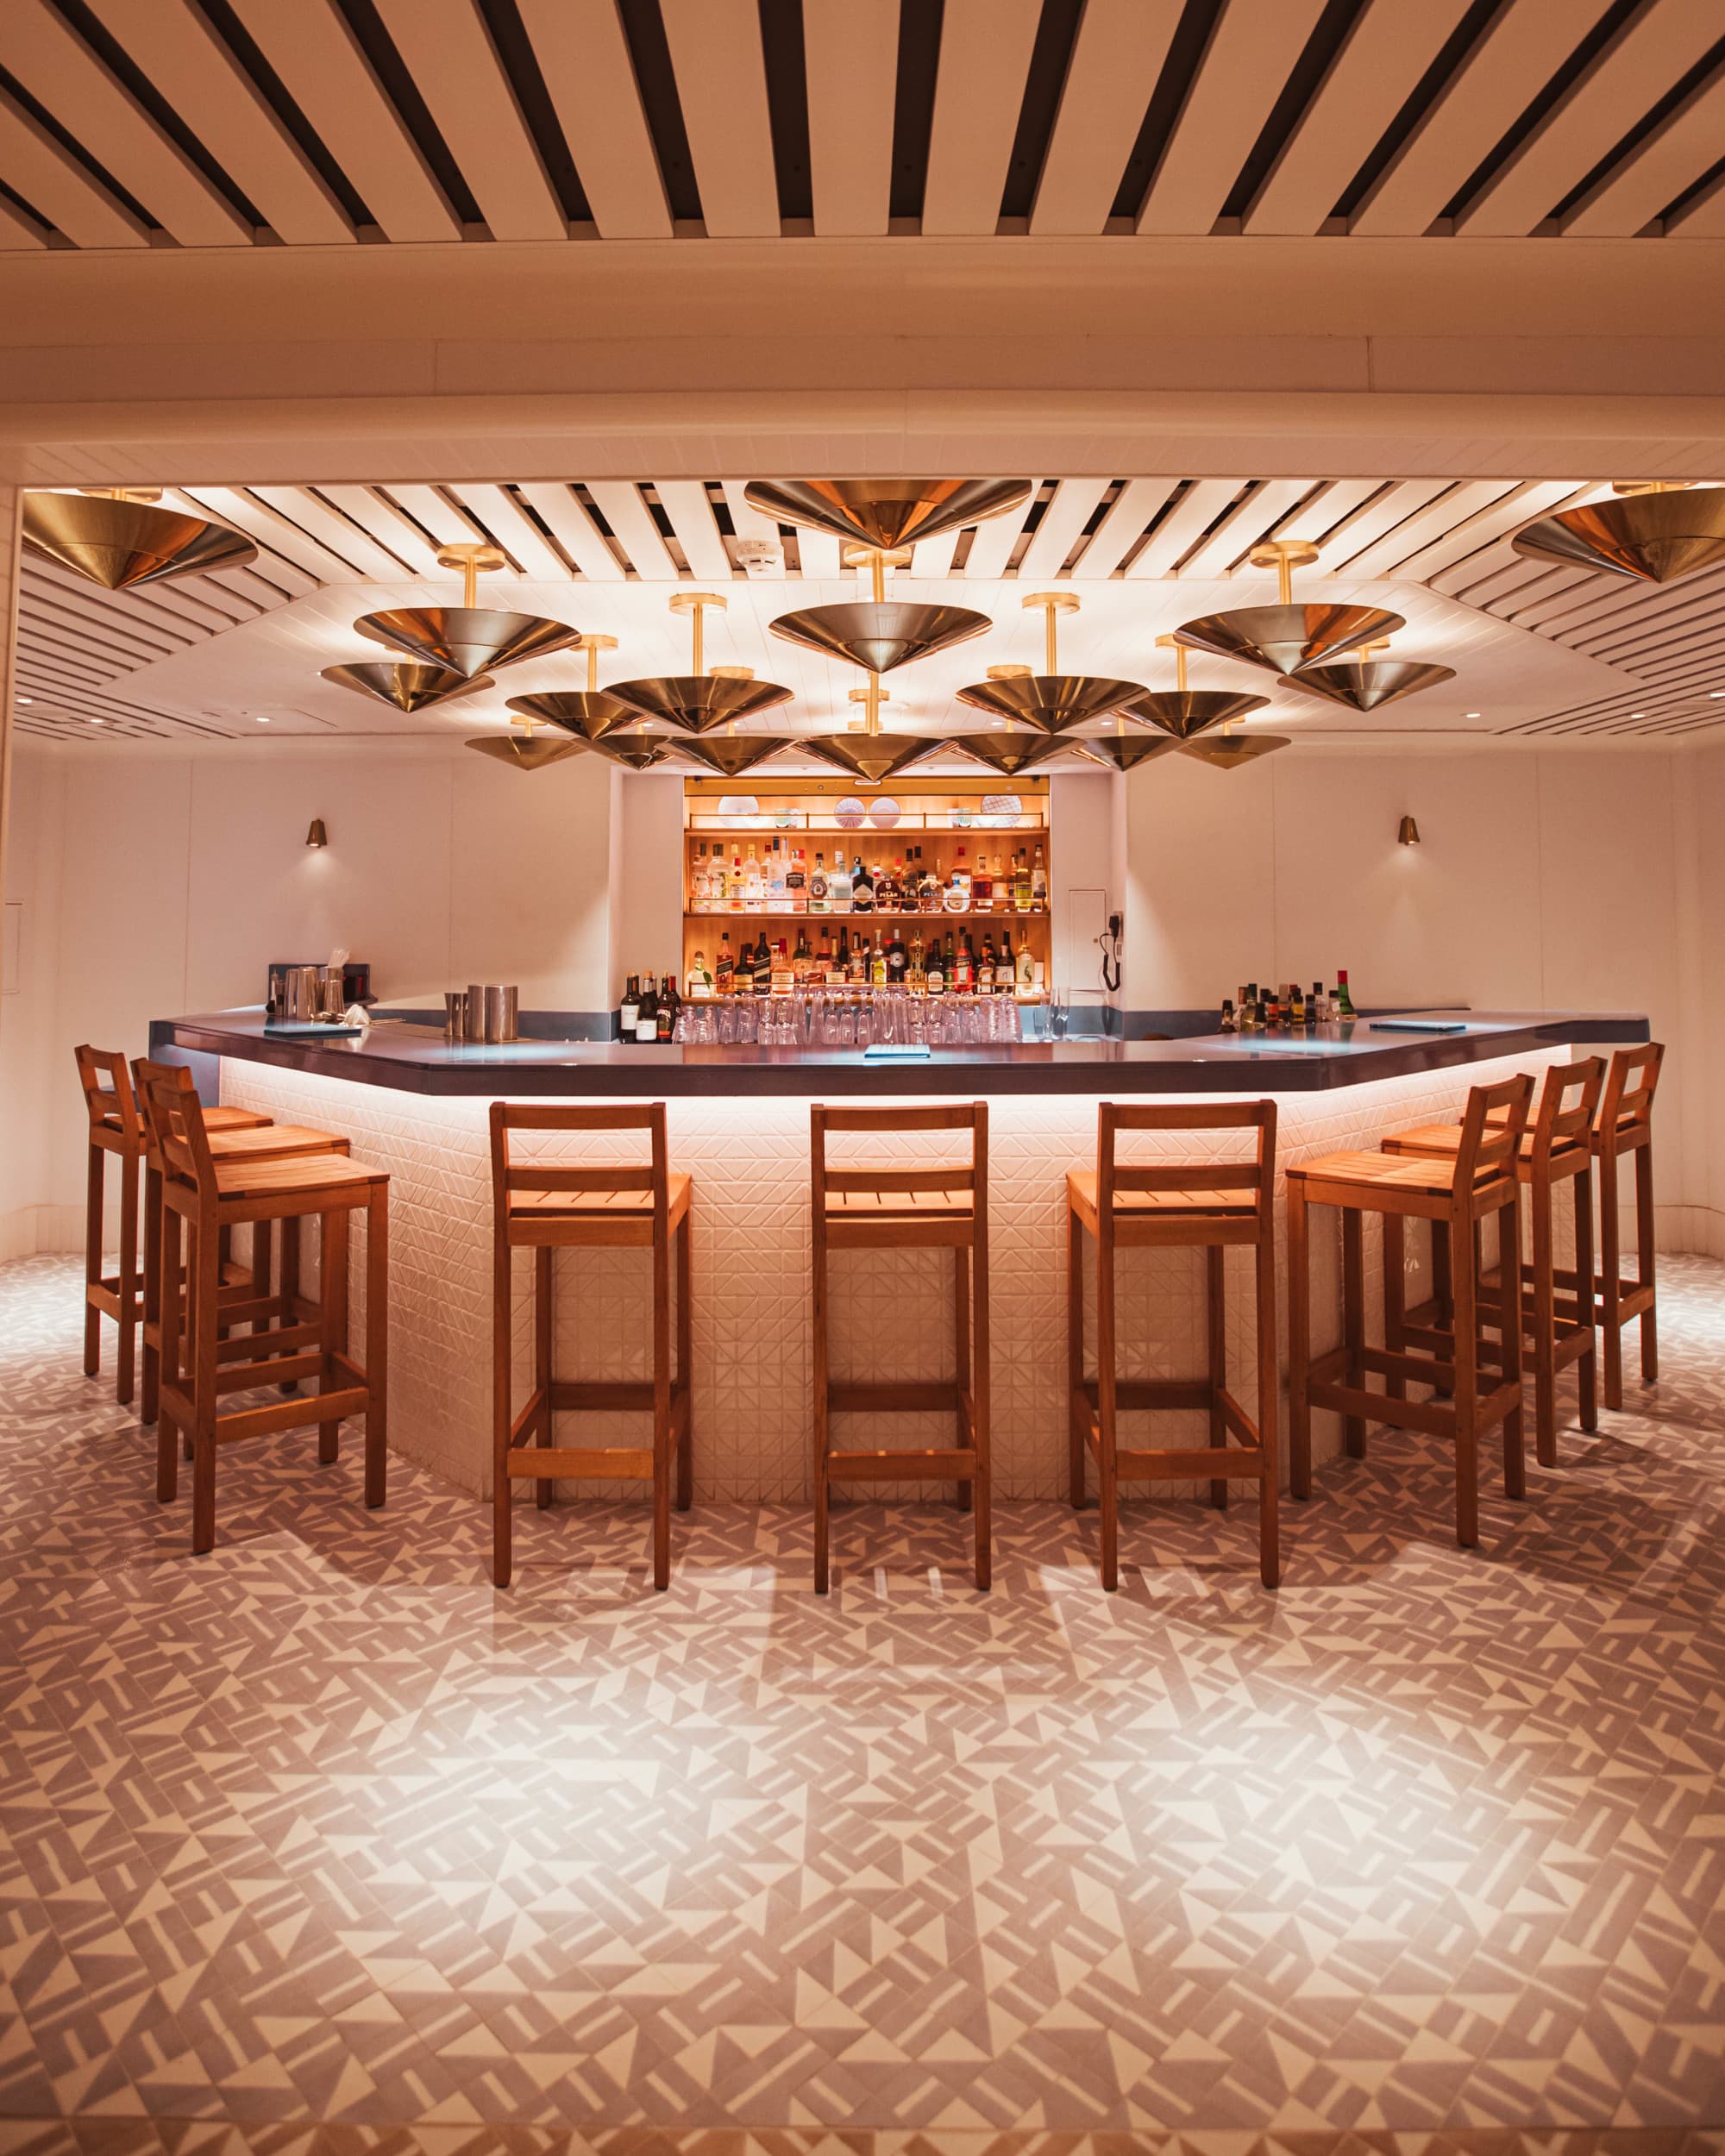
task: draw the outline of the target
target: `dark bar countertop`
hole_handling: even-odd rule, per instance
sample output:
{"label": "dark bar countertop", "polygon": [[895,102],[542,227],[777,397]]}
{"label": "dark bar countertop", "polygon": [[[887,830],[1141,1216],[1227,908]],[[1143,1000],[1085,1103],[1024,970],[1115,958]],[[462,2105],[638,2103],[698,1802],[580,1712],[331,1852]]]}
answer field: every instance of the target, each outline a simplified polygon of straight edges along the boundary
{"label": "dark bar countertop", "polygon": [[448,1044],[437,1025],[381,1016],[362,1037],[267,1037],[261,1012],[253,1008],[153,1022],[151,1053],[231,1057],[418,1094],[448,1096],[687,1097],[1073,1094],[1095,1095],[1314,1093],[1557,1047],[1643,1042],[1650,1037],[1647,1017],[1636,1013],[1418,1012],[1417,1021],[1451,1020],[1465,1030],[1438,1033],[1373,1030],[1396,1014],[1386,1012],[1300,1031],[1129,1041],[1094,1037],[1044,1044],[934,1049],[925,1060],[866,1060],[857,1049],[643,1045],[537,1037],[500,1045]]}

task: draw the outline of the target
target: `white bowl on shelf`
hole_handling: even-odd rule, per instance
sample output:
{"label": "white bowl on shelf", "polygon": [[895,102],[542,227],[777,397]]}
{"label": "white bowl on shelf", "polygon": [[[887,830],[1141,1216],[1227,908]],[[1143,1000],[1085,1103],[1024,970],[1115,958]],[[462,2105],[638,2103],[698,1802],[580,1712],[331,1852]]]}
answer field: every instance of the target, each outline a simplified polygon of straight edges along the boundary
{"label": "white bowl on shelf", "polygon": [[833,812],[834,820],[838,828],[848,830],[860,828],[864,823],[867,814],[864,804],[856,797],[846,797],[836,805]]}
{"label": "white bowl on shelf", "polygon": [[900,819],[901,811],[899,802],[893,798],[882,796],[876,799],[868,806],[868,821],[876,829],[889,830],[896,826]]}

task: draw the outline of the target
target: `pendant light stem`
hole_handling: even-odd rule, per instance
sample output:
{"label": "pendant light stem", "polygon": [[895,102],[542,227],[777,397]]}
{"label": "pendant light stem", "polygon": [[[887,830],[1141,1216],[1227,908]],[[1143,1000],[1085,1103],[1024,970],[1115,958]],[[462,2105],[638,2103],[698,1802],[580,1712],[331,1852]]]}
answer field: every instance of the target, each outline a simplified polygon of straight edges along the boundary
{"label": "pendant light stem", "polygon": [[597,644],[589,642],[587,649],[587,674],[586,688],[589,694],[598,692],[598,678],[599,652]]}
{"label": "pendant light stem", "polygon": [[[869,736],[878,736],[881,731],[880,714],[881,680],[878,673],[871,671],[869,674],[866,713],[866,730]],[[880,573],[877,567],[876,574]]]}

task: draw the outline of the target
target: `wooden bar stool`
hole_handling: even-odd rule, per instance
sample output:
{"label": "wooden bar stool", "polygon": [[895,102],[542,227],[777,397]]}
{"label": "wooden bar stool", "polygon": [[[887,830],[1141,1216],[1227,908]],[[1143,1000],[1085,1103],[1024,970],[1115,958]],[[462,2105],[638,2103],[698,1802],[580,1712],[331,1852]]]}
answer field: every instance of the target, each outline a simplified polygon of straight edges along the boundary
{"label": "wooden bar stool", "polygon": [[[292,1218],[282,1220],[281,1286],[273,1292],[273,1221],[254,1222],[247,1264],[231,1259],[231,1232],[224,1229],[219,1244],[218,1358],[254,1358],[265,1351],[256,1344],[263,1331],[278,1326],[317,1322],[318,1303],[299,1293],[299,1221]],[[160,1273],[163,1218],[161,1151],[151,1118],[141,1059],[132,1066],[144,1142],[143,1368],[140,1420],[147,1426],[158,1420],[160,1367]],[[248,1111],[218,1107],[203,1110],[211,1157],[220,1165],[242,1159],[257,1161],[349,1153],[348,1139],[303,1125],[279,1125]],[[190,1367],[195,1353],[193,1336],[189,1332],[182,1349]],[[248,1326],[248,1338],[234,1344],[230,1330],[236,1324]],[[183,1432],[186,1458],[192,1457],[190,1426]]]}
{"label": "wooden bar stool", "polygon": [[[1477,1545],[1477,1457],[1480,1435],[1502,1423],[1506,1494],[1523,1495],[1521,1328],[1501,1310],[1482,1311],[1478,1226],[1496,1215],[1502,1269],[1510,1279],[1520,1260],[1518,1156],[1532,1093],[1532,1076],[1522,1075],[1469,1093],[1460,1143],[1452,1156],[1439,1159],[1346,1150],[1288,1166],[1291,1494],[1303,1500],[1311,1489],[1310,1413],[1320,1407],[1342,1414],[1348,1456],[1364,1457],[1367,1418],[1450,1440],[1457,1464],[1457,1538],[1464,1548]],[[1452,1329],[1431,1356],[1365,1344],[1362,1223],[1367,1213],[1437,1221],[1446,1226],[1452,1258]],[[1331,1206],[1340,1212],[1343,1234],[1343,1344],[1314,1359],[1311,1356],[1308,1207]],[[1501,1357],[1481,1355],[1481,1318],[1495,1314],[1502,1338]],[[1408,1382],[1433,1387],[1437,1396],[1421,1402],[1405,1397]],[[1366,1387],[1368,1373],[1385,1377],[1384,1394]]]}
{"label": "wooden bar stool", "polygon": [[[988,1193],[988,1109],[984,1102],[940,1107],[891,1109],[813,1106],[811,1112],[815,1529],[814,1590],[829,1592],[831,1485],[833,1482],[927,1480],[956,1482],[960,1508],[975,1504],[975,1587],[986,1591],[991,1584]],[[954,1251],[955,1378],[935,1382],[832,1382],[830,1377],[830,1251],[948,1247]],[[831,1167],[827,1164],[827,1137],[835,1133],[889,1138],[904,1133],[969,1130],[969,1159],[949,1165]],[[833,1448],[829,1421],[834,1413],[954,1413],[956,1442],[949,1447],[869,1450]]]}
{"label": "wooden bar stool", "polygon": [[[86,1227],[84,1367],[86,1376],[98,1374],[101,1317],[111,1317],[117,1325],[116,1400],[129,1405],[134,1395],[137,1330],[143,1317],[147,1289],[139,1275],[138,1224],[141,1164],[146,1150],[145,1131],[125,1056],[85,1044],[76,1048],[75,1056],[89,1118]],[[105,1165],[110,1155],[118,1162],[121,1206],[117,1274],[107,1276],[103,1270],[105,1235]],[[232,1107],[207,1111],[210,1130],[233,1131],[268,1125],[269,1117]]]}
{"label": "wooden bar stool", "polygon": [[[1264,1587],[1275,1588],[1279,1579],[1276,1262],[1274,1241],[1275,1103],[1265,1100],[1234,1105],[1100,1106],[1097,1169],[1068,1174],[1068,1369],[1070,1500],[1076,1510],[1087,1501],[1087,1456],[1096,1458],[1101,1532],[1101,1572],[1105,1590],[1118,1587],[1119,1487],[1121,1481],[1209,1480],[1213,1504],[1225,1506],[1228,1478],[1252,1479],[1258,1484],[1260,1573]],[[1116,1371],[1115,1259],[1119,1248],[1202,1248],[1206,1254],[1208,1368],[1201,1379],[1124,1380]],[[1249,1418],[1227,1386],[1223,1250],[1232,1244],[1255,1249],[1258,1420]],[[1120,1131],[1255,1131],[1257,1145],[1251,1159],[1128,1165],[1116,1159]],[[1121,1448],[1117,1438],[1120,1411],[1202,1409],[1209,1415],[1209,1448]],[[1097,1377],[1087,1381],[1083,1369],[1084,1237],[1088,1232],[1097,1243]]]}
{"label": "wooden bar stool", "polygon": [[[1603,1333],[1603,1403],[1615,1413],[1622,1409],[1622,1330],[1639,1319],[1640,1372],[1645,1384],[1657,1382],[1658,1363],[1654,1202],[1652,1145],[1652,1111],[1665,1050],[1663,1044],[1652,1043],[1614,1052],[1593,1136],[1593,1151],[1599,1166],[1599,1269],[1594,1283],[1597,1321]],[[1634,1158],[1635,1277],[1625,1280],[1622,1268],[1619,1164],[1629,1154]],[[1580,1300],[1573,1282],[1560,1273],[1558,1282]]]}
{"label": "wooden bar stool", "polygon": [[[674,1471],[676,1507],[687,1511],[692,1501],[690,1175],[668,1170],[664,1103],[632,1107],[548,1106],[494,1102],[491,1105],[494,1268],[493,1346],[493,1580],[506,1588],[511,1577],[511,1483],[531,1478],[541,1509],[551,1504],[554,1479],[602,1478],[648,1482],[652,1485],[654,1584],[662,1592],[669,1584],[669,1520]],[[553,1370],[553,1257],[557,1248],[650,1248],[653,1284],[652,1380],[604,1382],[559,1379]],[[510,1143],[513,1131],[590,1132],[644,1130],[650,1138],[648,1164],[574,1165],[518,1158]],[[553,1416],[568,1410],[651,1412],[655,1423],[649,1446],[557,1447],[553,1442]],[[534,1389],[518,1414],[512,1408],[512,1250],[533,1249]],[[674,1370],[671,1356],[673,1245],[676,1270]]]}
{"label": "wooden bar stool", "polygon": [[[340,1421],[351,1414],[366,1417],[364,1502],[381,1507],[386,1495],[388,1291],[388,1175],[333,1152],[270,1159],[216,1158],[188,1071],[145,1062],[137,1066],[161,1158],[163,1219],[157,1495],[164,1502],[177,1494],[177,1433],[188,1427],[192,1434],[192,1550],[207,1552],[215,1540],[215,1467],[217,1445],[312,1424],[319,1426],[319,1461],[336,1459]],[[222,1341],[219,1249],[223,1230],[259,1222],[313,1218],[322,1223],[318,1319],[273,1328],[263,1336],[268,1350],[253,1359],[248,1338]],[[348,1355],[348,1274],[350,1218],[358,1210],[367,1214],[365,1353],[362,1365]],[[280,1382],[316,1378],[317,1394],[223,1413],[221,1395]],[[182,1232],[189,1240],[185,1269],[181,1264]],[[190,1339],[190,1368],[182,1363],[183,1344]]]}
{"label": "wooden bar stool", "polygon": [[[1592,1275],[1591,1138],[1606,1066],[1594,1056],[1546,1070],[1533,1130],[1521,1138],[1516,1172],[1529,1207],[1531,1260],[1519,1265],[1524,1335],[1532,1344],[1534,1374],[1536,1457],[1543,1467],[1558,1464],[1556,1383],[1559,1370],[1578,1368],[1579,1426],[1590,1432],[1596,1428],[1596,1332],[1591,1313],[1559,1307],[1554,1255],[1555,1198],[1560,1184],[1571,1184],[1578,1270],[1584,1278]],[[1448,1354],[1448,1317],[1433,1300],[1412,1311],[1402,1311],[1403,1247],[1401,1216],[1384,1216],[1385,1347],[1394,1351],[1410,1344]],[[1438,1124],[1383,1139],[1382,1150],[1400,1156],[1453,1158],[1460,1147],[1463,1126]],[[1489,1311],[1504,1289],[1502,1265],[1480,1277],[1480,1307]],[[1432,1223],[1434,1243],[1444,1232],[1444,1223]]]}

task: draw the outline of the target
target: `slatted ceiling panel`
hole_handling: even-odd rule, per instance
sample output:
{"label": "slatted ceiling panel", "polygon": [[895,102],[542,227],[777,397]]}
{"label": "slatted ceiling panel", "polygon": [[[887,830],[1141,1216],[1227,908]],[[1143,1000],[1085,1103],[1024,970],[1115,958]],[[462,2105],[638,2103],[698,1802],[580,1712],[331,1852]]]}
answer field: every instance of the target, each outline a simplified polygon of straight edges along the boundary
{"label": "slatted ceiling panel", "polygon": [[92,612],[78,609],[38,592],[31,592],[27,602],[29,617],[46,646],[86,654],[91,664],[110,664],[128,672],[169,655],[172,646],[133,635],[97,620]]}
{"label": "slatted ceiling panel", "polygon": [[1725,70],[1691,92],[1684,103],[1605,178],[1561,222],[1564,236],[1628,237],[1639,232],[1672,204],[1717,162],[1725,144]]}
{"label": "slatted ceiling panel", "polygon": [[1322,10],[1323,0],[1229,0],[1214,29],[1138,219],[1137,229],[1143,235],[1200,235],[1209,233]]}
{"label": "slatted ceiling panel", "polygon": [[1143,548],[1128,563],[1125,573],[1128,578],[1160,577],[1170,573],[1188,552],[1199,542],[1212,523],[1224,514],[1247,482],[1235,479],[1193,481],[1156,527]]}
{"label": "slatted ceiling panel", "polygon": [[324,503],[313,490],[306,487],[258,486],[248,490],[254,498],[289,524],[318,542],[336,559],[348,564],[348,573],[387,581],[399,579],[405,565],[392,552],[380,546],[369,534]]}
{"label": "slatted ceiling panel", "polygon": [[813,226],[818,237],[884,236],[888,228],[896,91],[900,0],[876,0],[862,8],[853,0],[802,0]]}
{"label": "slatted ceiling panel", "polygon": [[615,0],[518,0],[522,19],[600,235],[607,239],[669,238],[673,229],[669,207]]}
{"label": "slatted ceiling panel", "polygon": [[1382,135],[1460,22],[1471,0],[1416,0],[1416,5],[1367,5],[1353,22],[1346,41],[1245,216],[1242,229],[1250,236],[1314,236],[1320,231],[1359,166],[1364,144]]}
{"label": "slatted ceiling panel", "polygon": [[1616,579],[1583,570],[1559,568],[1540,587],[1524,586],[1490,610],[1499,617],[1525,629],[1536,629],[1571,611],[1579,597],[1598,596],[1615,586]]}
{"label": "slatted ceiling panel", "polygon": [[1499,558],[1499,566],[1493,568],[1490,554],[1466,566],[1465,572],[1455,572],[1433,580],[1433,588],[1442,595],[1454,596],[1468,605],[1495,611],[1515,592],[1530,592],[1535,586],[1552,580],[1561,573],[1518,556],[1506,547]]}
{"label": "slatted ceiling panel", "polygon": [[654,482],[655,491],[694,577],[729,582],[734,568],[720,534],[705,485],[699,481]]}
{"label": "slatted ceiling panel", "polygon": [[[384,491],[388,498],[430,536],[433,559],[430,573],[441,580],[455,573],[436,564],[436,549],[446,545],[469,542],[480,536],[475,527],[438,488],[426,484],[392,484]],[[488,573],[505,578],[515,573],[506,568]]]}
{"label": "slatted ceiling panel", "polygon": [[1039,494],[1042,481],[1032,482],[1032,491],[1022,507],[985,520],[973,528],[969,548],[964,561],[963,576],[968,580],[998,578],[1004,573],[1021,536],[1031,509]]}
{"label": "slatted ceiling panel", "polygon": [[1070,58],[1030,219],[1030,231],[1036,235],[1088,235],[1103,231],[1182,13],[1182,0],[1087,0]]}
{"label": "slatted ceiling panel", "polygon": [[593,481],[587,488],[602,517],[621,544],[637,576],[644,580],[677,580],[680,573],[636,484],[620,481]]}
{"label": "slatted ceiling panel", "polygon": [[1585,491],[1577,481],[1521,482],[1486,505],[1442,529],[1427,544],[1397,565],[1397,576],[1421,581],[1431,580],[1444,570],[1478,554],[1503,535],[1519,529],[1523,523],[1573,501]]}
{"label": "slatted ceiling panel", "polygon": [[921,222],[924,235],[991,235],[995,232],[1040,14],[1040,0],[945,0]]}
{"label": "slatted ceiling panel", "polygon": [[228,622],[207,609],[201,619],[166,608],[145,592],[110,594],[77,578],[56,564],[27,555],[22,564],[20,581],[21,604],[59,604],[129,625],[163,652],[195,646]]}
{"label": "slatted ceiling panel", "polygon": [[801,575],[806,579],[829,580],[840,576],[842,569],[840,542],[835,536],[802,529],[795,536]]}
{"label": "slatted ceiling panel", "polygon": [[1317,489],[1270,529],[1269,536],[1279,539],[1299,539],[1319,544],[1383,488],[1381,479],[1333,481]]}
{"label": "slatted ceiling panel", "polygon": [[377,490],[363,485],[323,485],[318,491],[333,509],[367,532],[411,572],[423,576],[443,573],[436,567],[434,548],[414,523]]}
{"label": "slatted ceiling panel", "polygon": [[760,17],[756,0],[661,0],[661,10],[694,167],[706,233],[712,239],[778,236],[781,222]]}
{"label": "slatted ceiling panel", "polygon": [[472,192],[493,238],[501,241],[566,239],[567,222],[474,0],[376,0],[377,9]]}
{"label": "slatted ceiling panel", "polygon": [[1267,535],[1283,517],[1314,491],[1316,482],[1307,479],[1260,482],[1179,565],[1179,574],[1189,579],[1222,575],[1244,561],[1252,546]]}
{"label": "slatted ceiling panel", "polygon": [[1725,31],[1721,9],[1704,0],[1647,0],[1485,189],[1455,219],[1458,236],[1509,237],[1530,235],[1623,137],[1627,124],[1663,97]]}
{"label": "slatted ceiling panel", "polygon": [[183,247],[248,244],[252,235],[243,220],[138,106],[47,0],[7,0],[0,9],[0,61],[76,140],[97,147],[102,165]]}
{"label": "slatted ceiling panel", "polygon": [[1720,176],[1704,194],[1686,207],[1668,229],[1672,236],[1691,240],[1725,238],[1725,175]]}
{"label": "slatted ceiling panel", "polygon": [[591,581],[622,581],[625,572],[587,510],[567,484],[557,482],[522,482],[519,490],[524,499],[533,508],[584,578]]}
{"label": "slatted ceiling panel", "polygon": [[1060,481],[1017,567],[1019,578],[1057,579],[1088,522],[1108,491],[1109,481],[1070,479]]}
{"label": "slatted ceiling panel", "polygon": [[913,548],[909,574],[913,579],[941,579],[950,575],[961,533],[955,530],[918,542]]}
{"label": "slatted ceiling panel", "polygon": [[[48,228],[38,222],[5,197],[0,195],[0,252],[26,252],[47,247],[48,240]],[[3,149],[0,151],[0,180],[3,180],[7,167]],[[135,243],[143,243],[140,235]]]}
{"label": "slatted ceiling panel", "polygon": [[787,575],[781,536],[775,521],[751,507],[745,498],[746,482],[728,480],[724,483],[723,492],[734,533],[738,540],[756,539],[769,541],[780,548],[779,557],[768,568],[751,568],[747,572],[750,580],[782,582]]}
{"label": "slatted ceiling panel", "polygon": [[1376,542],[1346,556],[1346,573],[1351,576],[1371,578],[1404,575],[1403,565],[1433,541],[1463,523],[1476,512],[1487,510],[1513,491],[1513,482],[1496,479],[1463,483],[1449,488],[1425,509],[1404,518]]}
{"label": "slatted ceiling panel", "polygon": [[320,584],[355,580],[355,573],[349,564],[307,535],[298,525],[259,501],[242,489],[199,486],[166,492],[163,499],[190,507],[193,513],[211,517],[237,530],[315,577]]}
{"label": "slatted ceiling panel", "polygon": [[204,16],[187,0],[86,0],[91,9],[176,113],[198,115],[198,132],[204,147],[281,239],[290,244],[326,245],[354,242],[355,234],[341,208]]}
{"label": "slatted ceiling panel", "polygon": [[1563,58],[1597,23],[1611,0],[1515,0],[1495,16],[1351,220],[1351,231],[1369,237],[1414,236],[1424,234],[1539,93]]}
{"label": "slatted ceiling panel", "polygon": [[526,579],[562,583],[570,578],[568,565],[504,486],[463,481],[450,490],[496,542],[508,553]]}
{"label": "slatted ceiling panel", "polygon": [[235,13],[389,241],[404,244],[459,240],[461,229],[393,104],[384,94],[335,0],[231,0]]}
{"label": "slatted ceiling panel", "polygon": [[1163,508],[1179,484],[1178,480],[1133,479],[1126,482],[1088,539],[1070,574],[1076,580],[1101,580],[1111,575]]}
{"label": "slatted ceiling panel", "polygon": [[141,248],[147,244],[147,235],[128,211],[85,171],[30,114],[0,91],[0,179],[33,204],[60,233],[80,248]]}
{"label": "slatted ceiling panel", "polygon": [[1579,610],[1565,636],[1578,649],[1593,651],[1622,643],[1626,639],[1656,637],[1697,621],[1714,618],[1725,601],[1725,570],[1706,572],[1672,586],[1651,590],[1619,585],[1615,593],[1603,594],[1592,605]]}
{"label": "slatted ceiling panel", "polygon": [[1377,492],[1360,508],[1332,530],[1323,542],[1321,559],[1315,567],[1316,574],[1333,575],[1344,572],[1356,557],[1449,489],[1451,482],[1443,479],[1402,482]]}

